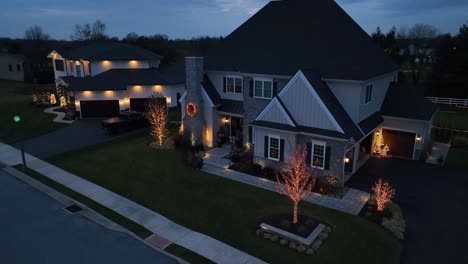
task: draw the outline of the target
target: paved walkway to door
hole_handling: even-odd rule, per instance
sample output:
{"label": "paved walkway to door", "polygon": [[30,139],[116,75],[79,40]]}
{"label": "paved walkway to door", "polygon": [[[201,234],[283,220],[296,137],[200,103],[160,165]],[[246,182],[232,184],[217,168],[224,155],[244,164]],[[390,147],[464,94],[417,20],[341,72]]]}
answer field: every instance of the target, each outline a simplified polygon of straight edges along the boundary
{"label": "paved walkway to door", "polygon": [[[249,264],[266,263],[258,259],[226,244],[215,239],[177,224],[161,215],[142,206],[108,190],[50,164],[30,155],[26,156],[29,168],[73,190],[114,211],[146,228],[164,240],[177,244],[190,250],[216,263],[240,263]],[[10,166],[16,165],[21,163],[21,158],[20,151],[6,144],[0,143],[0,162]]]}

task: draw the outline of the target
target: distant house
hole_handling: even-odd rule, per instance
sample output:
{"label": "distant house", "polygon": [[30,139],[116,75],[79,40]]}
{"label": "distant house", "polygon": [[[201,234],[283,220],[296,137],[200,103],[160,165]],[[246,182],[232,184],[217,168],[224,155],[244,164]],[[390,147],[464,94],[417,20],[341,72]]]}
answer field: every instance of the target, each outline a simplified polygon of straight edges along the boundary
{"label": "distant house", "polygon": [[365,163],[371,154],[389,155],[417,160],[430,140],[431,125],[436,109],[426,100],[395,84],[398,77],[398,67],[373,41],[365,31],[332,0],[290,0],[271,2],[223,40],[220,48],[211,51],[207,58],[193,57],[186,58],[187,91],[181,98],[184,133],[190,133],[194,143],[215,146],[219,141],[219,135],[225,135],[232,142],[240,142],[253,150],[254,162],[264,167],[279,168],[284,161],[288,161],[298,145],[306,146],[308,152],[307,163],[318,170],[321,175],[335,176],[343,183]]}
{"label": "distant house", "polygon": [[25,79],[25,72],[26,58],[22,55],[6,53],[0,53],[0,79],[19,81],[23,82]]}
{"label": "distant house", "polygon": [[117,116],[121,111],[130,110],[144,112],[147,99],[155,93],[161,93],[166,99],[169,107],[175,107],[184,90],[185,82],[185,73],[183,68],[160,66],[161,56],[147,50],[127,44],[111,42],[104,42],[89,45],[69,51],[54,50],[47,56],[52,59],[57,88],[66,87],[66,90],[74,93],[74,103],[82,118],[99,118]]}

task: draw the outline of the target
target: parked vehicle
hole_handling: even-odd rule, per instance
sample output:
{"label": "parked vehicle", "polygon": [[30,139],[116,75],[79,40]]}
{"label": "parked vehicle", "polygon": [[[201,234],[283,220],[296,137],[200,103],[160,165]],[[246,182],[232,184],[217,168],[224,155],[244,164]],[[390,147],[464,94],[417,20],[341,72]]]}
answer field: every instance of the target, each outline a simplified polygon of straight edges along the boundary
{"label": "parked vehicle", "polygon": [[149,125],[149,124],[144,114],[142,113],[131,111],[123,112],[118,116],[106,119],[101,122],[104,129],[108,134],[115,134],[123,132],[137,129],[145,127]]}

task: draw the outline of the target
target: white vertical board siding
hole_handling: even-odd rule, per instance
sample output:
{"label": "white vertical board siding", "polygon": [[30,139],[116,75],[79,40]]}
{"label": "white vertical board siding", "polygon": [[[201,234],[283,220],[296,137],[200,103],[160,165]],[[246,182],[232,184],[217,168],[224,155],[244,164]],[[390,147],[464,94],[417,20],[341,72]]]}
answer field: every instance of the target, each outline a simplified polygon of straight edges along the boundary
{"label": "white vertical board siding", "polygon": [[359,123],[359,115],[361,92],[361,85],[358,83],[352,82],[338,81],[330,80],[326,82],[330,89],[344,108],[348,114],[355,123]]}
{"label": "white vertical board siding", "polygon": [[324,129],[330,130],[337,131],[336,127],[333,124],[322,107],[317,100],[309,90],[303,80],[299,78],[281,97],[282,102],[284,103],[286,107],[294,118],[296,122],[300,125]]}
{"label": "white vertical board siding", "polygon": [[282,111],[278,108],[277,104],[275,103],[270,109],[260,120],[277,123],[285,124],[289,125],[289,123]]}
{"label": "white vertical board siding", "polygon": [[151,97],[154,93],[161,93],[165,98],[170,98],[170,102],[169,107],[173,107],[177,106],[177,93],[183,94],[186,87],[182,84],[180,85],[145,85],[141,86],[139,85],[133,86],[129,86],[127,90],[127,98],[147,98]]}
{"label": "white vertical board siding", "polygon": [[384,122],[382,125],[383,128],[392,130],[396,130],[414,133],[422,137],[421,141],[416,141],[415,146],[416,150],[422,149],[427,140],[430,140],[430,128],[431,126],[429,121],[425,121],[406,119],[396,118],[384,116]]}
{"label": "white vertical board siding", "polygon": [[[389,87],[390,83],[395,80],[397,73],[393,73],[395,74],[390,74],[374,79],[364,82],[361,85],[360,101],[359,118],[358,122],[359,122],[365,119],[376,112],[380,111],[386,95]],[[366,89],[368,84],[373,84],[372,99],[369,103],[365,104],[366,93]]]}
{"label": "white vertical board siding", "polygon": [[264,137],[271,135],[276,135],[280,136],[280,139],[284,139],[285,142],[284,147],[285,147],[284,152],[284,161],[290,161],[290,156],[295,150],[296,142],[296,138],[295,134],[259,127],[255,127],[255,139],[254,156],[260,158],[264,158],[264,142],[265,144]]}
{"label": "white vertical board siding", "polygon": [[94,76],[111,69],[138,69],[149,68],[150,66],[150,62],[148,61],[91,61],[91,72],[93,76]]}

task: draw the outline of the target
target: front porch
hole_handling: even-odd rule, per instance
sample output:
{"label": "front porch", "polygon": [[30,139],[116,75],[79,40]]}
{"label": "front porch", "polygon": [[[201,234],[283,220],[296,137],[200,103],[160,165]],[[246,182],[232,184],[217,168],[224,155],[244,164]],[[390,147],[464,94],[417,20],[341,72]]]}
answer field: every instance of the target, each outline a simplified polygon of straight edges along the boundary
{"label": "front porch", "polygon": [[243,144],[243,123],[244,121],[243,116],[234,114],[227,113],[223,113],[219,112],[219,128],[216,141],[218,147],[221,147],[225,145],[230,145],[232,149],[237,148],[242,148]]}
{"label": "front porch", "polygon": [[353,174],[357,171],[368,161],[372,154],[372,149],[374,138],[374,132],[372,132],[363,139],[357,143],[347,151],[345,155],[344,178],[344,183],[350,179]]}

